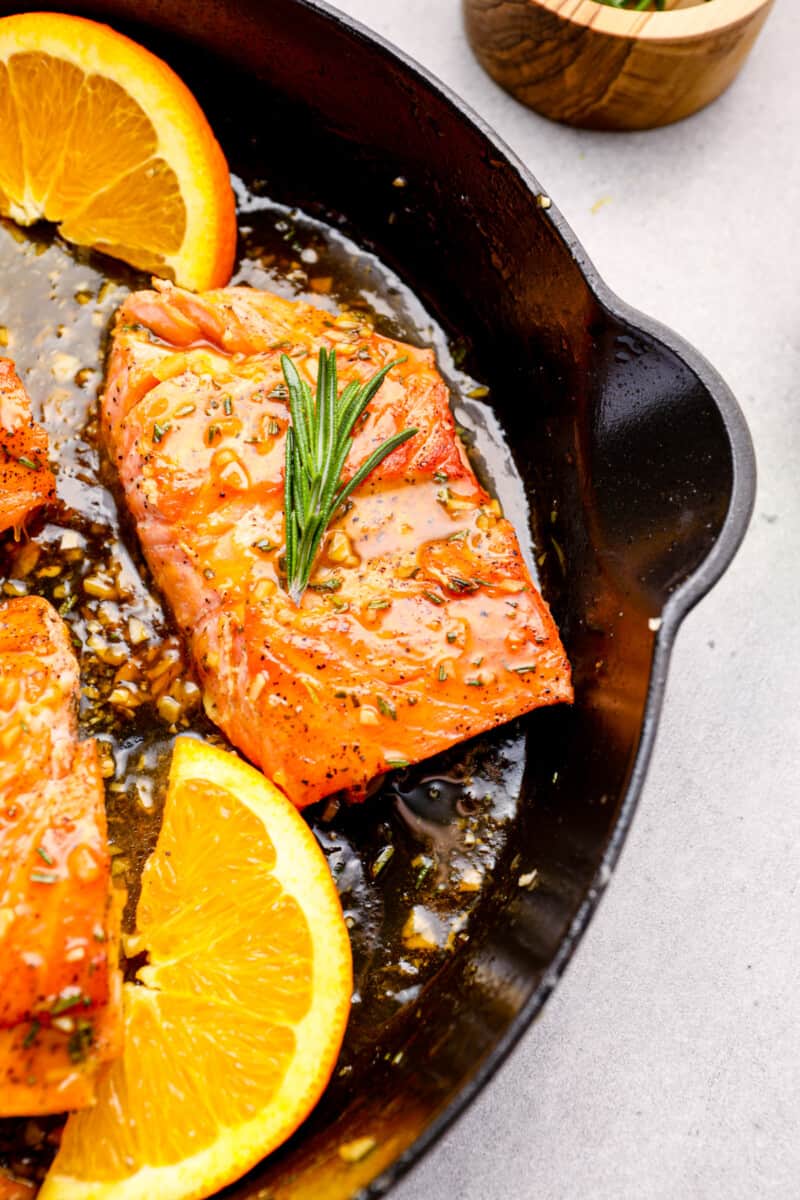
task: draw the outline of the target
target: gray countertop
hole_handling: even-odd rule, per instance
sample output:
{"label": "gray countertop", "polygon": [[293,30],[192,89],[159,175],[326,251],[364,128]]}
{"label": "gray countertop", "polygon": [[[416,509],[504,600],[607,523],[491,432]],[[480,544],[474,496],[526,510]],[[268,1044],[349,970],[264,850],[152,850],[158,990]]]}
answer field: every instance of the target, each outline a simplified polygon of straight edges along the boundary
{"label": "gray countertop", "polygon": [[643,134],[599,134],[564,129],[529,112],[500,91],[473,61],[462,32],[459,0],[338,0],[339,5],[416,57],[469,102],[530,166],[572,225],[607,281],[625,299],[683,333],[721,371],[742,404],[755,440],[760,479],[755,514],[743,548],[725,578],[688,618],[677,641],[657,746],[636,820],[609,890],[569,970],[541,1017],[476,1103],[396,1191],[397,1200],[756,1200],[800,1197],[800,585],[800,29],[795,4],[779,1],[738,83],[711,108],[678,126]]}

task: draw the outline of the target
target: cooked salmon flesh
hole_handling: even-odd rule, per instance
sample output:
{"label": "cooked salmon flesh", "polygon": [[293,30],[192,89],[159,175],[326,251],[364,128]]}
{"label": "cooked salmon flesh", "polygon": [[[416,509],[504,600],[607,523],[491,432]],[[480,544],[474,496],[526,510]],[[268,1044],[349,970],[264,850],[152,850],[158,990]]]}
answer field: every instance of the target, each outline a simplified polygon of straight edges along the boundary
{"label": "cooked salmon flesh", "polygon": [[45,431],[33,421],[30,400],[16,372],[14,364],[9,358],[0,357],[0,533],[12,529],[18,537],[31,513],[52,499],[55,491],[55,481],[48,465],[48,439]]}
{"label": "cooked salmon flesh", "polygon": [[[349,315],[338,316],[255,289],[231,288],[198,295],[163,283],[128,297],[117,315],[102,406],[104,439],[116,467],[150,567],[190,647],[208,713],[242,752],[276,780],[298,806],[342,790],[363,797],[375,776],[422,759],[540,706],[571,700],[570,668],[554,622],[525,565],[514,529],[476,478],[454,426],[447,390],[431,351],[397,343]],[[367,378],[399,357],[357,428],[343,476],[347,480],[386,438],[409,427],[418,430],[359,486],[325,537],[311,585],[297,607],[287,594],[282,574],[285,437],[290,417],[280,358],[285,352],[313,389],[319,348],[336,349],[341,383]]]}
{"label": "cooked salmon flesh", "polygon": [[96,1072],[121,1049],[121,984],[116,967],[119,901],[112,898],[102,779],[95,741],[77,740],[78,667],[65,624],[44,599],[26,595],[0,604],[0,967],[0,1116],[33,1115],[83,1107],[93,1102]]}

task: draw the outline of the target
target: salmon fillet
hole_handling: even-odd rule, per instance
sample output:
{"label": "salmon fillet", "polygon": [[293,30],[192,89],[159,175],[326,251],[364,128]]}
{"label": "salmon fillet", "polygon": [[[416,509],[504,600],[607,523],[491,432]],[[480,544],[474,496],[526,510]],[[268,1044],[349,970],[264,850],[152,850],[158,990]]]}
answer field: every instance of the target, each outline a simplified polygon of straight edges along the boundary
{"label": "salmon fillet", "polygon": [[[195,295],[161,282],[127,299],[116,317],[102,406],[103,431],[150,567],[191,648],[208,714],[246,756],[268,772],[299,807],[343,789],[362,797],[374,776],[420,760],[532,709],[572,699],[569,665],[550,612],[531,580],[512,527],[477,480],[456,433],[446,386],[431,352],[384,338],[359,321],[249,288],[231,288]],[[365,380],[388,362],[405,355],[380,388],[357,431],[344,473],[345,480],[392,434],[413,426],[418,433],[391,454],[355,492],[325,539],[311,585],[297,608],[282,587],[284,442],[290,415],[279,356],[288,353],[313,388],[319,347],[337,349],[340,381]]]}
{"label": "salmon fillet", "polygon": [[45,600],[29,595],[0,604],[0,970],[0,1116],[29,1115],[63,1111],[93,1102],[95,1075],[102,1064],[119,1051],[121,1034],[121,987],[116,962],[120,901],[112,901],[103,789],[96,742],[77,740],[78,668],[66,626]]}
{"label": "salmon fillet", "polygon": [[38,1188],[35,1183],[28,1181],[15,1179],[6,1169],[0,1168],[0,1200],[33,1200]]}
{"label": "salmon fillet", "polygon": [[55,488],[54,478],[47,464],[48,444],[46,432],[32,420],[30,401],[10,359],[0,357],[0,533],[13,528],[17,536],[33,511],[53,499]]}

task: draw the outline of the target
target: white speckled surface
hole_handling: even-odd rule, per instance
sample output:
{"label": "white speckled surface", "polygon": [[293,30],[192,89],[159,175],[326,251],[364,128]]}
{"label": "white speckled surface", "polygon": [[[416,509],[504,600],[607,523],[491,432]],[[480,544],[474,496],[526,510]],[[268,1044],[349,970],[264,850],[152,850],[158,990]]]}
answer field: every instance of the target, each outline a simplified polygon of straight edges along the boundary
{"label": "white speckled surface", "polygon": [[796,1200],[800,1195],[800,383],[800,25],[792,0],[778,3],[741,78],[719,102],[693,119],[662,131],[625,135],[578,132],[548,123],[515,103],[486,78],[470,55],[461,27],[460,0],[338,0],[340,6],[411,53],[465,98],[528,164],[565,214],[609,284],[626,299],[680,331],[716,365],[741,401],[754,437],[761,475],[755,513],[746,543],[725,579],[687,620],[678,639],[656,751],[636,821],[609,891],[569,971],[542,1016],[477,1102],[393,1194],[400,1200]]}

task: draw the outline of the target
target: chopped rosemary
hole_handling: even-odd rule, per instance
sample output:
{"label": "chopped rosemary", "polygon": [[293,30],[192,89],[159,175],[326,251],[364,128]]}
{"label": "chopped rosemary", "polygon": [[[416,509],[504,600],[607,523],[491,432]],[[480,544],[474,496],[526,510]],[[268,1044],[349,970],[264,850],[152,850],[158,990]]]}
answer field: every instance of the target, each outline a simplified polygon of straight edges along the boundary
{"label": "chopped rosemary", "polygon": [[386,599],[371,600],[368,605],[368,609],[387,609],[390,605],[390,601]]}
{"label": "chopped rosemary", "polygon": [[432,859],[428,858],[423,858],[419,865],[416,876],[415,885],[418,889],[421,887],[433,869],[434,864]]}
{"label": "chopped rosemary", "polygon": [[23,466],[32,470],[39,470],[41,465],[37,462],[25,456],[19,456],[17,461]]}
{"label": "chopped rosemary", "polygon": [[474,591],[478,589],[479,583],[475,580],[468,580],[458,576],[452,575],[448,577],[448,586],[453,590],[461,592],[466,591]]}
{"label": "chopped rosemary", "polygon": [[307,585],[311,590],[321,592],[333,592],[337,591],[342,587],[343,581],[341,577],[337,576],[333,576],[326,579]]}
{"label": "chopped rosemary", "polygon": [[274,543],[271,542],[267,539],[261,539],[253,544],[255,548],[265,553],[266,553],[276,548]]}
{"label": "chopped rosemary", "polygon": [[31,1023],[30,1027],[22,1043],[23,1049],[28,1049],[33,1043],[41,1028],[40,1022],[35,1018]]}
{"label": "chopped rosemary", "polygon": [[434,604],[440,607],[444,602],[443,598],[431,591],[425,590],[422,594]]}
{"label": "chopped rosemary", "polygon": [[395,769],[399,769],[407,767],[410,765],[409,760],[398,758],[387,758],[385,759],[387,766]]}
{"label": "chopped rosemary", "polygon": [[371,878],[376,879],[391,860],[394,854],[394,846],[388,843],[380,852],[370,868]]}
{"label": "chopped rosemary", "polygon": [[291,424],[286,434],[284,495],[286,591],[297,605],[307,587],[321,541],[336,512],[360,484],[395,449],[417,433],[417,428],[409,428],[392,436],[374,451],[346,483],[342,483],[342,472],[351,447],[354,427],[379,389],[388,372],[403,359],[390,362],[364,383],[352,380],[339,394],[335,350],[329,352],[324,347],[319,350],[316,402],[291,359],[284,354],[280,362],[289,393]]}
{"label": "chopped rosemary", "polygon": [[441,664],[438,670],[438,681],[444,681],[448,678],[448,674],[445,665]]}
{"label": "chopped rosemary", "polygon": [[30,874],[31,881],[33,882],[51,885],[59,882],[59,876],[52,872],[47,872],[37,869],[33,869]]}
{"label": "chopped rosemary", "polygon": [[77,1027],[70,1036],[67,1049],[71,1061],[76,1064],[85,1060],[94,1040],[94,1036],[92,1023],[84,1018],[78,1018]]}
{"label": "chopped rosemary", "polygon": [[59,1015],[85,1002],[84,998],[80,992],[79,993],[67,996],[63,994],[58,997],[50,1007],[50,1013],[54,1016]]}
{"label": "chopped rosemary", "polygon": [[169,422],[160,423],[156,422],[153,426],[152,441],[157,444],[160,443],[169,431],[171,426]]}
{"label": "chopped rosemary", "polygon": [[377,696],[377,700],[378,708],[383,715],[389,717],[393,720],[397,720],[397,715],[395,707],[391,703],[381,696]]}
{"label": "chopped rosemary", "polygon": [[51,866],[55,863],[52,857],[44,847],[40,845],[36,848],[36,852],[47,865]]}
{"label": "chopped rosemary", "polygon": [[214,423],[209,426],[207,433],[207,441],[209,445],[213,444],[214,440],[221,432],[221,428],[219,424]]}
{"label": "chopped rosemary", "polygon": [[267,428],[267,431],[270,436],[277,436],[280,432],[280,423],[275,419],[269,421]]}
{"label": "chopped rosemary", "polygon": [[226,396],[224,400],[223,406],[225,415],[232,415],[232,401],[230,397]]}
{"label": "chopped rosemary", "polygon": [[535,664],[529,664],[516,667],[510,667],[509,669],[518,674],[523,674],[535,671],[537,669]]}

